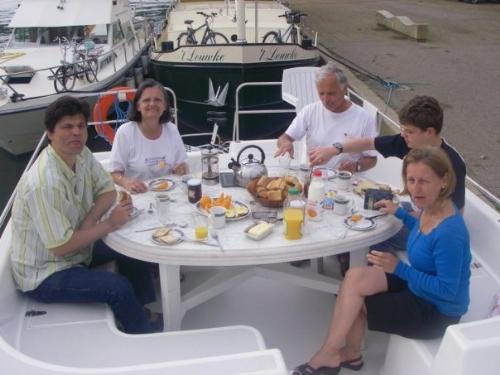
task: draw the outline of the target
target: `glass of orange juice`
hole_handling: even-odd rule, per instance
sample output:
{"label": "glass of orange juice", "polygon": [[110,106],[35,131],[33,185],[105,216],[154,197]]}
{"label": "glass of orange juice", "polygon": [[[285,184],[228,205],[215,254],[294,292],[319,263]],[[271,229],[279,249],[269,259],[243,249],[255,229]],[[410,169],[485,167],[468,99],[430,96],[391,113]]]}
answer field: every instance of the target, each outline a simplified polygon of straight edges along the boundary
{"label": "glass of orange juice", "polygon": [[200,241],[205,240],[208,236],[208,218],[205,216],[200,214],[196,214],[194,217],[194,232],[196,240]]}

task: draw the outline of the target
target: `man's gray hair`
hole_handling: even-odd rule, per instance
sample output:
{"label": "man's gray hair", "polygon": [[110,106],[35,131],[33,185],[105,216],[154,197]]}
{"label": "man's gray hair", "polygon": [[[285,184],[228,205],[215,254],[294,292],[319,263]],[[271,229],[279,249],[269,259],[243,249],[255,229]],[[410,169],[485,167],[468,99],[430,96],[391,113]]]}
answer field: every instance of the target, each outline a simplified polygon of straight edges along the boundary
{"label": "man's gray hair", "polygon": [[330,61],[325,65],[321,66],[316,73],[315,82],[317,84],[329,76],[333,75],[336,76],[337,83],[344,88],[347,88],[348,84],[347,78],[343,70],[338,67],[338,65]]}

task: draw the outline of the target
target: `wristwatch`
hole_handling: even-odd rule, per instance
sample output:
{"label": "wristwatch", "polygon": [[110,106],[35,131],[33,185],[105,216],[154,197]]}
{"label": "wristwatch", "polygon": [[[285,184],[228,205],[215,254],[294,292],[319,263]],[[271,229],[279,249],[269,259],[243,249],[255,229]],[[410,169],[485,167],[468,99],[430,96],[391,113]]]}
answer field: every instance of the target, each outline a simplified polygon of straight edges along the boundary
{"label": "wristwatch", "polygon": [[336,148],[338,150],[338,154],[341,154],[343,152],[344,148],[344,146],[339,142],[334,142],[332,146]]}

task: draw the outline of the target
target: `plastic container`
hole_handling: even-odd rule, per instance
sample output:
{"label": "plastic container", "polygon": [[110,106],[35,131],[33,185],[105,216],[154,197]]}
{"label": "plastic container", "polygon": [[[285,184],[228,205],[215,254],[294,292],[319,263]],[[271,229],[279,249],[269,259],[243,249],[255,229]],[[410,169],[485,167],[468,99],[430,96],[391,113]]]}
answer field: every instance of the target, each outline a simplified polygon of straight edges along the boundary
{"label": "plastic container", "polygon": [[321,170],[315,169],[313,172],[312,179],[308,191],[308,196],[306,210],[306,216],[308,220],[315,221],[321,221],[323,214],[323,210],[322,203],[324,199],[325,195],[325,184],[323,179]]}
{"label": "plastic container", "polygon": [[303,198],[302,198],[298,189],[294,187],[290,187],[288,191],[288,196],[284,203],[283,219],[284,235],[287,240],[297,240],[302,238],[303,234],[304,214],[306,203]]}

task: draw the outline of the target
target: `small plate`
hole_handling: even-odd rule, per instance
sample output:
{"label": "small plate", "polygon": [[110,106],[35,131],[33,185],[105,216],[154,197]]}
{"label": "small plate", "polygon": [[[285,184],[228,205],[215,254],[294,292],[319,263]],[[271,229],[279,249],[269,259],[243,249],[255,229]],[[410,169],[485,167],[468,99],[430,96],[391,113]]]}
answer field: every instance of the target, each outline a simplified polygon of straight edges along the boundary
{"label": "small plate", "polygon": [[[241,220],[249,216],[250,214],[250,209],[248,205],[242,202],[235,200],[233,200],[233,211],[237,212],[238,207],[241,209],[245,209],[247,213],[239,215],[236,213],[236,215],[232,217],[228,216],[229,210],[226,214],[226,221],[236,221]],[[208,212],[200,208],[200,202],[197,202],[196,205],[197,210],[202,214],[206,216],[208,216]]]}
{"label": "small plate", "polygon": [[153,242],[158,245],[163,246],[171,246],[179,243],[183,241],[184,239],[184,234],[181,230],[177,229],[172,229],[171,232],[173,235],[177,237],[177,241],[175,243],[171,244],[167,244],[157,239],[152,235],[151,237]]}
{"label": "small plate", "polygon": [[367,231],[375,228],[376,226],[376,222],[372,219],[368,219],[364,217],[360,220],[356,222],[352,221],[351,217],[347,217],[344,221],[344,224],[350,229],[358,231]]}
{"label": "small plate", "polygon": [[[320,169],[324,178],[326,173],[326,176],[327,180],[331,180],[337,177],[338,173],[339,172],[335,169],[326,167],[320,167],[316,169]],[[317,168],[313,168],[315,169]]]}
{"label": "small plate", "polygon": [[148,185],[150,190],[156,192],[166,192],[171,190],[174,189],[176,184],[173,180],[166,178],[158,178],[150,181],[149,181]]}

